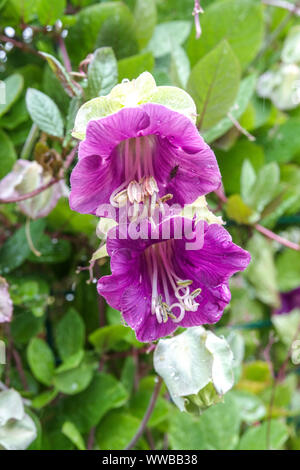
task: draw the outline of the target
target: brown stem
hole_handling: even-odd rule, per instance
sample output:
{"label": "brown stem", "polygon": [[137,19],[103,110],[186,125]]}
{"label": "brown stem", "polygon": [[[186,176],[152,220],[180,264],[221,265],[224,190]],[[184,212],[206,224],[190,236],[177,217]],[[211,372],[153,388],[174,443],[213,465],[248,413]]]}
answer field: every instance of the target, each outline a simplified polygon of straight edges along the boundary
{"label": "brown stem", "polygon": [[280,236],[259,224],[255,224],[254,226],[256,229],[258,231],[267,237],[285,246],[294,250],[298,251],[300,250],[300,246],[299,245],[289,241]]}
{"label": "brown stem", "polygon": [[1,34],[0,37],[0,41],[8,43],[11,43],[16,47],[32,54],[38,56],[42,58],[42,57],[39,52],[34,49],[26,44],[22,42],[6,36]]}
{"label": "brown stem", "polygon": [[155,386],[147,409],[140,426],[137,432],[133,438],[125,449],[125,450],[129,450],[133,448],[138,441],[140,437],[141,437],[145,430],[148,422],[154,409],[162,384],[163,383],[162,378],[159,377]]}
{"label": "brown stem", "polygon": [[12,350],[12,352],[18,373],[22,383],[24,390],[28,391],[28,385],[21,358],[18,352],[14,347]]}
{"label": "brown stem", "polygon": [[94,427],[92,428],[91,429],[88,437],[87,448],[88,450],[92,450],[94,445],[95,435],[95,427]]}
{"label": "brown stem", "polygon": [[39,194],[58,182],[64,178],[54,178],[46,184],[28,193],[19,196],[13,197],[15,198],[0,199],[0,204],[14,203],[26,200],[31,198]]}
{"label": "brown stem", "polygon": [[[282,245],[294,250],[299,251],[300,251],[300,247],[298,244],[291,242],[259,224],[254,224],[254,228],[265,236],[281,244]],[[226,203],[228,199],[227,198],[224,192],[223,188],[216,190],[215,193],[219,199],[222,203]]]}

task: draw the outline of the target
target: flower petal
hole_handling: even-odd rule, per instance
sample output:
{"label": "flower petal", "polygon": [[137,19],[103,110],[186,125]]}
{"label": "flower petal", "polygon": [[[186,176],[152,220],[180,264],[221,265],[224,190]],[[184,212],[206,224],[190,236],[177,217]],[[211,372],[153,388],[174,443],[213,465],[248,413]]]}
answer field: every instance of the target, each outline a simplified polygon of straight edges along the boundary
{"label": "flower petal", "polygon": [[80,159],[93,155],[104,157],[110,156],[112,152],[118,144],[125,140],[139,136],[141,131],[149,126],[149,117],[145,111],[140,107],[134,107],[132,108],[124,108],[117,112],[101,119],[92,121],[88,124],[86,136],[85,140],[80,143],[78,155]]}
{"label": "flower petal", "polygon": [[79,161],[73,170],[71,176],[71,184],[70,205],[71,209],[81,213],[87,213],[96,214],[96,211],[99,205],[108,203],[110,196],[113,191],[121,182],[117,165],[113,165],[109,160],[104,160],[99,156],[92,155],[84,158]]}
{"label": "flower petal", "polygon": [[185,251],[185,259],[182,258],[181,253],[185,248],[186,240],[180,240],[176,241],[177,247],[175,254],[177,263],[182,269],[186,271],[187,276],[197,276],[199,283],[208,287],[215,287],[225,282],[234,274],[239,271],[243,271],[248,265],[251,258],[249,253],[233,243],[230,234],[221,226],[217,224],[213,224],[209,225],[205,222],[199,222],[204,224],[204,243],[202,249],[188,250]]}
{"label": "flower petal", "polygon": [[179,326],[169,319],[166,323],[158,323],[156,316],[151,314],[151,308],[150,304],[151,294],[145,290],[145,288],[141,285],[132,286],[125,290],[122,296],[121,303],[121,309],[123,317],[130,327],[134,329],[138,340],[142,342],[149,342],[154,341],[161,337],[167,336]]}

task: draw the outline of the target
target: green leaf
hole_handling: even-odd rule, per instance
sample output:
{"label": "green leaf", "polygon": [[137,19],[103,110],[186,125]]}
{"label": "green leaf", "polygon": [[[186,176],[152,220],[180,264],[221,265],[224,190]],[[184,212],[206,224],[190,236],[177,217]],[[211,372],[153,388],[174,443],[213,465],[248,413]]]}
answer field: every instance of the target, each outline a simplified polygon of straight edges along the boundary
{"label": "green leaf", "polygon": [[[25,228],[24,226],[19,229],[15,231],[13,235],[7,239],[0,249],[0,274],[6,274],[18,267],[27,259],[31,252],[26,237]],[[36,245],[42,234],[45,226],[45,221],[41,219],[35,221],[31,223],[30,228],[32,240],[34,245]]]}
{"label": "green leaf", "polygon": [[40,263],[60,263],[66,261],[70,256],[72,250],[70,242],[66,240],[60,239],[51,239],[47,234],[43,234],[40,238],[35,246],[37,250],[41,252],[41,256],[37,256],[31,252],[28,258],[31,262]]}
{"label": "green leaf", "polygon": [[128,393],[131,394],[134,384],[135,375],[136,371],[136,363],[133,357],[129,356],[125,358],[124,365],[123,365],[121,377],[121,381]]}
{"label": "green leaf", "polygon": [[92,61],[89,65],[88,70],[88,85],[86,91],[88,99],[103,95],[107,95],[111,90],[118,82],[118,71],[117,62],[112,48],[108,47],[105,47],[98,49],[94,52]]}
{"label": "green leaf", "polygon": [[79,393],[86,389],[89,385],[93,377],[94,368],[94,364],[85,360],[77,367],[63,372],[55,373],[53,380],[56,389],[65,394],[70,395],[74,395]]}
{"label": "green leaf", "polygon": [[2,83],[0,80],[0,116],[6,113],[17,100],[23,90],[24,82],[22,75],[18,74],[14,74],[6,78]]}
{"label": "green leaf", "polygon": [[73,422],[67,421],[63,424],[62,431],[62,433],[69,438],[72,443],[80,450],[86,450],[85,444],[82,436]]}
{"label": "green leaf", "polygon": [[192,96],[196,103],[197,111],[199,115],[198,122],[199,128],[206,130],[212,127],[225,117],[236,98],[238,90],[240,77],[240,67],[237,59],[227,41],[223,40],[217,47],[210,52],[197,63],[192,70],[187,86],[187,90]]}
{"label": "green leaf", "polygon": [[299,287],[300,283],[300,252],[292,250],[286,249],[279,254],[276,260],[276,265],[278,276],[278,286],[280,291],[285,292]]}
{"label": "green leaf", "polygon": [[187,55],[184,49],[180,46],[176,46],[172,49],[171,56],[170,71],[170,75],[174,84],[179,87],[186,88],[187,83],[190,73],[190,63]]}
{"label": "green leaf", "polygon": [[[276,420],[271,420],[270,423],[266,422],[258,426],[255,426],[246,430],[241,439],[239,443],[238,450],[274,450],[281,449],[288,438],[289,434],[288,429],[286,425],[280,421]],[[268,431],[270,425],[269,446],[268,445]]]}
{"label": "green leaf", "polygon": [[37,409],[40,409],[44,407],[53,401],[56,396],[58,395],[58,391],[54,389],[50,389],[52,390],[48,390],[34,397],[34,399],[32,401],[32,406]]}
{"label": "green leaf", "polygon": [[51,2],[47,0],[37,0],[37,13],[39,20],[42,25],[54,25],[57,20],[61,18],[63,14],[66,7],[66,0],[55,0]]}
{"label": "green leaf", "polygon": [[236,401],[242,419],[245,423],[250,424],[254,423],[262,419],[266,414],[266,407],[263,401],[259,397],[252,393],[246,391],[236,390],[232,392],[232,395]]}
{"label": "green leaf", "polygon": [[30,342],[27,349],[27,359],[31,370],[35,378],[39,381],[45,385],[51,385],[54,373],[55,361],[53,353],[49,346],[42,340],[38,338],[33,338]]}
{"label": "green leaf", "polygon": [[248,196],[247,201],[251,207],[259,212],[261,212],[272,199],[277,191],[280,178],[280,172],[279,168],[277,164],[273,162],[269,164],[262,167],[259,172],[257,176],[251,192]]}
{"label": "green leaf", "polygon": [[127,342],[137,345],[136,343],[141,344],[136,341],[131,329],[117,323],[116,325],[111,325],[105,326],[96,330],[89,336],[89,340],[91,344],[93,344],[97,351],[102,352],[113,349],[119,350],[120,346],[122,350],[122,342]]}
{"label": "green leaf", "polygon": [[88,388],[79,394],[68,398],[64,402],[63,407],[63,411],[68,420],[73,422],[81,433],[85,433],[98,424],[101,418],[110,410],[122,406],[126,401],[128,397],[127,392],[120,382],[119,382],[111,375],[103,373],[98,373],[94,378],[92,382]]}
{"label": "green leaf", "polygon": [[235,221],[240,224],[249,224],[253,223],[259,219],[259,215],[253,211],[250,207],[245,204],[240,195],[237,194],[229,196],[225,208],[227,216],[231,219]]}
{"label": "green leaf", "polygon": [[26,105],[25,98],[21,97],[13,106],[0,120],[0,126],[10,131],[13,130],[23,123],[27,121],[29,116],[27,110]]}
{"label": "green leaf", "polygon": [[135,20],[135,29],[138,42],[141,50],[145,47],[151,38],[156,24],[156,19],[157,15],[156,10],[156,4],[155,0],[136,0],[134,12]]}
{"label": "green leaf", "polygon": [[256,296],[263,302],[275,308],[279,306],[278,288],[277,283],[273,249],[271,243],[263,236],[257,233],[255,233],[249,241],[247,247],[251,255],[251,262],[245,272],[245,276],[249,279],[256,289]]}
{"label": "green leaf", "polygon": [[295,117],[296,118],[291,117],[286,122],[274,129],[274,132],[266,138],[264,142],[266,154],[266,158],[268,162],[274,161],[280,163],[285,163],[291,161],[296,155],[300,153],[300,132],[299,134],[300,119]]}
{"label": "green leaf", "polygon": [[241,194],[243,201],[247,204],[248,202],[251,198],[252,187],[254,186],[256,179],[256,173],[251,163],[247,158],[243,163],[242,167],[241,176]]}
{"label": "green leaf", "polygon": [[84,356],[84,350],[81,349],[72,355],[67,357],[61,365],[56,369],[56,373],[59,373],[71,370],[79,366]]}
{"label": "green leaf", "polygon": [[215,3],[205,10],[205,14],[201,16],[202,34],[200,40],[196,40],[194,28],[189,37],[187,48],[188,54],[193,65],[219,43],[222,39],[226,39],[229,43],[242,66],[244,68],[254,59],[259,49],[262,42],[264,29],[262,7],[259,3],[255,3],[251,0],[228,0]]}
{"label": "green leaf", "polygon": [[31,312],[25,311],[27,312],[20,312],[17,316],[13,316],[13,319],[11,325],[11,329],[13,338],[16,343],[21,344],[28,344],[31,338],[38,334],[41,330],[43,325],[43,319],[40,317],[35,317]]}
{"label": "green leaf", "polygon": [[[246,110],[248,104],[254,92],[256,83],[256,74],[251,74],[243,79],[240,84],[237,96],[234,104],[229,110],[230,115],[237,120],[241,117]],[[229,129],[233,127],[233,123],[231,119],[227,116],[226,116],[210,129],[202,134],[204,140],[208,143],[210,143],[217,139],[226,133]]]}
{"label": "green leaf", "polygon": [[242,190],[240,185],[242,167],[245,160],[249,160],[255,171],[259,170],[264,165],[264,155],[263,148],[247,140],[240,140],[228,151],[216,150],[216,154],[220,168],[226,193],[233,194],[240,194]]}
{"label": "green leaf", "polygon": [[122,59],[118,61],[118,69],[119,81],[122,81],[123,79],[127,79],[131,80],[136,78],[145,71],[152,72],[154,65],[154,60],[153,56],[151,52],[147,52],[135,55],[130,57]]}
{"label": "green leaf", "polygon": [[73,83],[69,75],[63,66],[55,57],[50,54],[44,52],[40,52],[40,53],[47,61],[52,71],[59,80],[67,94],[71,97],[75,97],[78,93],[78,89]]}
{"label": "green leaf", "polygon": [[132,415],[123,412],[111,411],[99,424],[96,433],[96,440],[98,445],[101,450],[118,450],[126,448],[126,447],[134,436],[138,429],[140,424],[140,420]]}
{"label": "green leaf", "polygon": [[97,47],[108,46],[112,47],[118,59],[138,53],[138,46],[135,31],[135,23],[134,18],[127,6],[120,2],[114,2],[113,1],[92,5],[82,9],[78,14],[76,24],[69,29],[69,33],[66,39],[66,44],[71,58],[76,64],[82,60]]}
{"label": "green leaf", "polygon": [[243,374],[242,378],[238,384],[238,388],[241,390],[245,390],[256,394],[260,393],[269,387],[272,383],[272,377],[269,365],[268,363],[260,360],[255,361],[244,364],[243,370]]}
{"label": "green leaf", "polygon": [[43,93],[33,88],[28,88],[26,95],[26,102],[29,113],[34,123],[43,131],[50,135],[59,137],[63,137],[64,130],[63,121],[59,110],[57,106],[51,98]]}
{"label": "green leaf", "polygon": [[154,33],[150,41],[147,46],[147,50],[151,51],[154,57],[158,58],[170,53],[173,49],[175,47],[184,43],[190,31],[191,23],[188,21],[174,21],[158,24],[155,28]]}
{"label": "green leaf", "polygon": [[[292,342],[298,338],[294,337],[299,330],[300,324],[300,309],[295,309],[287,314],[275,315],[271,316],[271,320],[275,328],[277,333],[282,341],[289,347],[291,346]],[[298,335],[300,340],[300,332]]]}
{"label": "green leaf", "polygon": [[77,312],[77,311],[72,308],[67,311],[67,312],[61,319],[57,325],[55,332],[55,336],[56,344],[60,357],[65,360],[77,353],[82,349],[83,349],[85,337],[85,326],[83,321],[81,317]]}
{"label": "green leaf", "polygon": [[174,410],[170,415],[170,424],[169,437],[171,449],[176,450],[227,450],[234,449],[238,442],[238,438],[241,419],[237,405],[233,397],[228,393],[225,397],[225,401],[208,409],[199,417],[195,418],[194,416]]}
{"label": "green leaf", "polygon": [[97,218],[91,215],[77,213],[71,210],[67,198],[61,198],[56,206],[50,213],[47,218],[47,222],[54,231],[59,229],[63,224],[64,228],[64,231],[68,233],[85,234],[89,236],[95,233],[97,222]]}
{"label": "green leaf", "polygon": [[0,129],[0,143],[1,141],[0,150],[0,179],[4,177],[6,174],[10,172],[17,158],[17,155],[14,146],[9,138],[5,132]]}

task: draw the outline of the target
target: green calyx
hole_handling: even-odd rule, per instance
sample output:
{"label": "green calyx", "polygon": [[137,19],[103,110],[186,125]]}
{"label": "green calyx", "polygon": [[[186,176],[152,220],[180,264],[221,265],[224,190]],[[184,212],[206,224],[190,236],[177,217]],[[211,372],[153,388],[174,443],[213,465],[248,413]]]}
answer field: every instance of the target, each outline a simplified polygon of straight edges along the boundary
{"label": "green calyx", "polygon": [[196,121],[196,107],[194,102],[190,95],[183,90],[179,88],[171,86],[157,86],[153,76],[148,72],[143,72],[137,79],[130,81],[125,80],[121,83],[115,86],[107,96],[102,96],[94,98],[81,106],[76,116],[74,128],[72,132],[72,136],[80,140],[84,139],[88,123],[92,120],[97,120],[112,114],[125,107],[135,107],[147,103],[153,103],[160,104],[185,115],[194,122]]}

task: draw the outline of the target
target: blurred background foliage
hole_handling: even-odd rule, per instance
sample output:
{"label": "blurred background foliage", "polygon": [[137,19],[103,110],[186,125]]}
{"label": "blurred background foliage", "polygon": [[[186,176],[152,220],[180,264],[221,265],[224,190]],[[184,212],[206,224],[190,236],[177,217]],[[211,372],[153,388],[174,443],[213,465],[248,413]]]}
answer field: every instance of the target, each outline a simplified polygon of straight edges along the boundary
{"label": "blurred background foliage", "polygon": [[[291,347],[300,325],[300,301],[290,313],[275,316],[274,311],[280,307],[281,293],[300,287],[300,252],[278,243],[278,235],[295,244],[300,243],[300,120],[298,67],[300,57],[284,59],[283,50],[300,22],[298,13],[266,5],[257,0],[203,0],[201,4],[205,11],[201,17],[202,37],[195,38],[192,0],[129,0],[123,1],[65,0],[0,0],[0,78],[6,82],[7,102],[0,105],[0,178],[9,173],[18,158],[33,160],[50,153],[63,163],[76,144],[70,134],[76,112],[81,103],[110,89],[116,80],[133,79],[146,70],[152,73],[159,85],[176,85],[187,90],[197,103],[199,131],[215,151],[221,170],[226,198],[212,195],[208,199],[211,209],[222,215],[235,242],[251,251],[252,263],[245,273],[234,277],[231,283],[232,300],[221,321],[211,329],[229,339],[235,355],[235,386],[222,403],[212,407],[197,417],[179,411],[171,402],[165,387],[161,391],[145,432],[135,446],[140,449],[300,449],[300,410],[299,365],[291,360]],[[155,383],[152,354],[147,352],[147,345],[138,343],[133,332],[121,324],[120,315],[99,298],[85,268],[99,244],[95,231],[97,218],[70,211],[67,198],[61,198],[49,215],[30,223],[32,243],[42,256],[34,254],[28,244],[24,216],[16,204],[0,204],[0,274],[9,283],[14,309],[12,322],[0,324],[0,336],[7,344],[7,365],[0,367],[0,382],[19,391],[31,404],[25,407],[37,426],[37,436],[29,449],[121,449],[127,446],[139,427],[149,402]],[[274,74],[286,63],[293,66],[293,80],[267,79],[268,91],[261,85],[261,75],[270,71]],[[101,47],[110,47],[110,61],[92,66],[78,65],[90,54]],[[109,262],[101,260],[94,268],[95,279],[109,272]],[[67,68],[65,46],[75,73],[72,77],[55,60]],[[300,49],[299,39],[289,48],[294,52]],[[73,163],[65,172],[67,183]],[[43,92],[28,94],[28,87]],[[48,54],[48,61],[36,51]]]}

